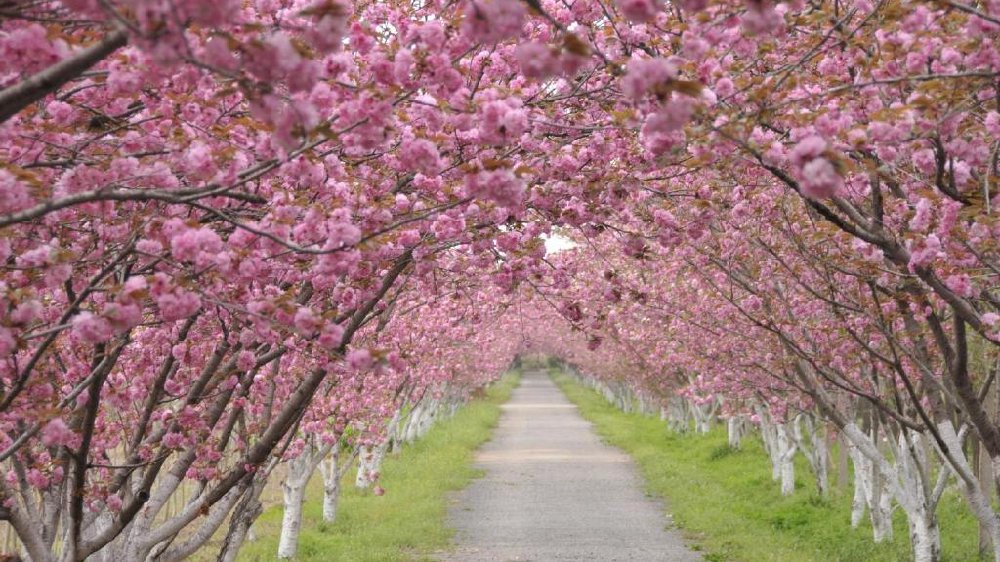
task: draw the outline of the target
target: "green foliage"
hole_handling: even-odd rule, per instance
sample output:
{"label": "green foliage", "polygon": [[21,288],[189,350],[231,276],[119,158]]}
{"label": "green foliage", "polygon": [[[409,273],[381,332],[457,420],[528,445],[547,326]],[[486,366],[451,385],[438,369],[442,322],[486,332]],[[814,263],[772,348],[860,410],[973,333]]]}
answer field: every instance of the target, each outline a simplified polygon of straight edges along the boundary
{"label": "green foliage", "polygon": [[[382,466],[380,485],[387,491],[381,498],[353,487],[354,475],[349,472],[345,479],[336,522],[331,525],[322,521],[322,483],[318,473],[309,484],[297,561],[394,562],[404,560],[428,560],[433,551],[447,548],[453,531],[445,526],[449,492],[460,490],[481,473],[472,467],[474,450],[488,439],[500,416],[500,405],[508,399],[519,378],[517,374],[510,374],[488,389],[484,397],[461,408],[454,417],[436,424],[423,439],[386,458]],[[238,560],[248,562],[275,561],[282,514],[281,505],[276,505],[266,510],[255,525],[258,540],[243,547]]]}
{"label": "green foliage", "polygon": [[[636,460],[652,494],[665,498],[675,523],[709,562],[907,562],[912,559],[905,519],[898,509],[894,519],[895,542],[876,546],[867,521],[855,530],[850,527],[851,490],[835,491],[832,499],[819,498],[804,459],[796,459],[796,492],[790,497],[781,497],[778,484],[770,479],[771,468],[759,440],[748,438],[739,450],[729,449],[724,427],[705,435],[676,435],[669,433],[661,420],[636,414],[624,414],[608,404],[600,395],[559,373],[553,378],[607,442],[624,450]],[[978,525],[959,495],[947,492],[938,509],[945,562],[978,561]]]}

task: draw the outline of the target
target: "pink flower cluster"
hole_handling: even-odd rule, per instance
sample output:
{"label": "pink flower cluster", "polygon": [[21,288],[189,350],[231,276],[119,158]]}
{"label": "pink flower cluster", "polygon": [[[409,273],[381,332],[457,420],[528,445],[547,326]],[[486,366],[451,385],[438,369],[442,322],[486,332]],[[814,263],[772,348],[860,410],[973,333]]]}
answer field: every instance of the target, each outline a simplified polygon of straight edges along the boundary
{"label": "pink flower cluster", "polygon": [[663,8],[662,2],[658,0],[617,0],[617,6],[624,16],[631,21],[641,23],[653,20],[656,16]]}
{"label": "pink flower cluster", "polygon": [[840,173],[827,155],[828,143],[821,137],[814,135],[803,138],[797,143],[790,154],[790,161],[796,173],[803,196],[814,199],[825,199],[837,195],[844,185],[844,180]]}
{"label": "pink flower cluster", "polygon": [[462,23],[463,32],[474,41],[486,43],[496,43],[520,35],[527,11],[524,3],[520,0],[469,0],[464,8],[465,16]]}
{"label": "pink flower cluster", "polygon": [[586,57],[536,41],[529,41],[518,46],[515,52],[515,56],[519,64],[522,73],[525,77],[543,79],[560,74],[569,75],[576,73],[587,61]]}
{"label": "pink flower cluster", "polygon": [[481,108],[478,115],[479,123],[478,128],[479,138],[482,142],[495,145],[506,144],[518,140],[528,128],[528,115],[522,104],[521,100],[515,97],[511,97],[487,102]]}
{"label": "pink flower cluster", "polygon": [[625,97],[633,101],[639,101],[653,90],[657,86],[678,77],[678,69],[673,63],[663,58],[634,58],[629,61],[627,71],[622,80],[622,92]]}
{"label": "pink flower cluster", "polygon": [[512,208],[518,207],[523,201],[525,190],[524,182],[510,170],[505,168],[493,170],[486,170],[467,175],[465,185],[467,195],[480,199],[490,200],[503,207]]}

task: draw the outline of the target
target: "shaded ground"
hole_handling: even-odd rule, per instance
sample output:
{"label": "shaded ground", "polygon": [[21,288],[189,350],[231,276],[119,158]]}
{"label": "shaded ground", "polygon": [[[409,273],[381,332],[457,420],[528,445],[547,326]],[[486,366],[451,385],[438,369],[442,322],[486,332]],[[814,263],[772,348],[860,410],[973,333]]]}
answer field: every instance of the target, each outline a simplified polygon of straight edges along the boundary
{"label": "shaded ground", "polygon": [[677,532],[666,530],[667,521],[659,504],[642,493],[642,483],[628,455],[601,442],[581,415],[543,372],[528,372],[503,409],[503,415],[491,441],[484,445],[477,457],[477,465],[487,473],[460,494],[450,512],[450,524],[458,530],[456,551],[442,559],[455,562],[643,561],[692,562],[702,559],[686,548]]}

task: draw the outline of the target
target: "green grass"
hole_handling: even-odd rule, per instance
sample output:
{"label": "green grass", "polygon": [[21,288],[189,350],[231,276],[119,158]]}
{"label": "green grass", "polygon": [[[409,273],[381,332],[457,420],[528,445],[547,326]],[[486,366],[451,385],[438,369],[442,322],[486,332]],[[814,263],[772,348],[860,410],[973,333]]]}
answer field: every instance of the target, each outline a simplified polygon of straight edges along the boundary
{"label": "green grass", "polygon": [[[433,551],[447,548],[453,533],[446,525],[449,492],[461,489],[482,473],[472,467],[474,450],[489,438],[500,416],[500,405],[507,400],[520,378],[511,373],[488,389],[484,396],[461,408],[453,418],[435,424],[424,438],[385,459],[382,467],[380,483],[387,493],[381,497],[354,489],[352,472],[345,477],[336,524],[328,525],[322,521],[322,487],[318,475],[309,485],[309,495],[305,507],[297,561],[332,562],[336,561],[365,562],[426,560]],[[249,562],[275,560],[282,513],[281,505],[265,510],[256,525],[257,541],[244,545],[238,560]]]}
{"label": "green grass", "polygon": [[[795,562],[832,561],[855,562],[902,562],[912,560],[905,519],[898,509],[894,519],[895,542],[878,546],[872,542],[871,527],[867,522],[857,529],[850,529],[850,490],[834,493],[830,500],[821,499],[803,459],[796,460],[796,492],[790,497],[781,497],[778,484],[771,480],[771,468],[759,439],[745,438],[740,450],[729,449],[724,427],[705,435],[676,435],[668,432],[664,422],[647,416],[621,413],[593,391],[559,372],[553,378],[607,442],[624,450],[635,459],[647,483],[648,493],[664,498],[676,524],[708,562]],[[945,562],[977,561],[978,525],[958,494],[947,492],[938,509]]]}

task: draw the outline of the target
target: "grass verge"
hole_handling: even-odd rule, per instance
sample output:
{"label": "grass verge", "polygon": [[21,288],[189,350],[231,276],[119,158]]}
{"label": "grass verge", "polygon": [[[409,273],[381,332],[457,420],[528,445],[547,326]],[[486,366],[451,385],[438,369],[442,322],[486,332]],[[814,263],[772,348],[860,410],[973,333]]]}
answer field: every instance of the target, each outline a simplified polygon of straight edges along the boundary
{"label": "grass verge", "polygon": [[[383,462],[380,483],[387,493],[380,497],[354,489],[351,471],[345,479],[336,522],[332,525],[322,522],[322,484],[318,475],[309,483],[297,560],[304,562],[381,562],[411,560],[428,560],[430,553],[447,547],[453,533],[446,525],[448,493],[462,488],[482,473],[472,467],[474,451],[489,438],[500,417],[500,405],[506,401],[520,380],[517,374],[509,374],[486,390],[485,395],[462,407],[454,417],[435,424],[423,439],[386,458]],[[257,541],[244,545],[239,556],[241,562],[275,561],[282,514],[281,505],[266,509],[256,524]]]}
{"label": "grass verge", "polygon": [[[651,494],[665,498],[674,521],[708,562],[862,562],[907,562],[912,559],[905,519],[898,509],[894,519],[895,542],[875,545],[868,522],[857,529],[850,528],[851,491],[835,491],[830,499],[821,499],[803,459],[796,459],[796,494],[782,498],[777,484],[771,480],[770,465],[759,439],[745,438],[740,450],[729,449],[724,427],[705,435],[674,435],[659,419],[636,414],[625,414],[611,406],[600,395],[558,371],[553,378],[606,442],[627,452],[637,462]],[[942,499],[938,509],[945,562],[977,561],[978,525],[959,495],[949,492]]]}

